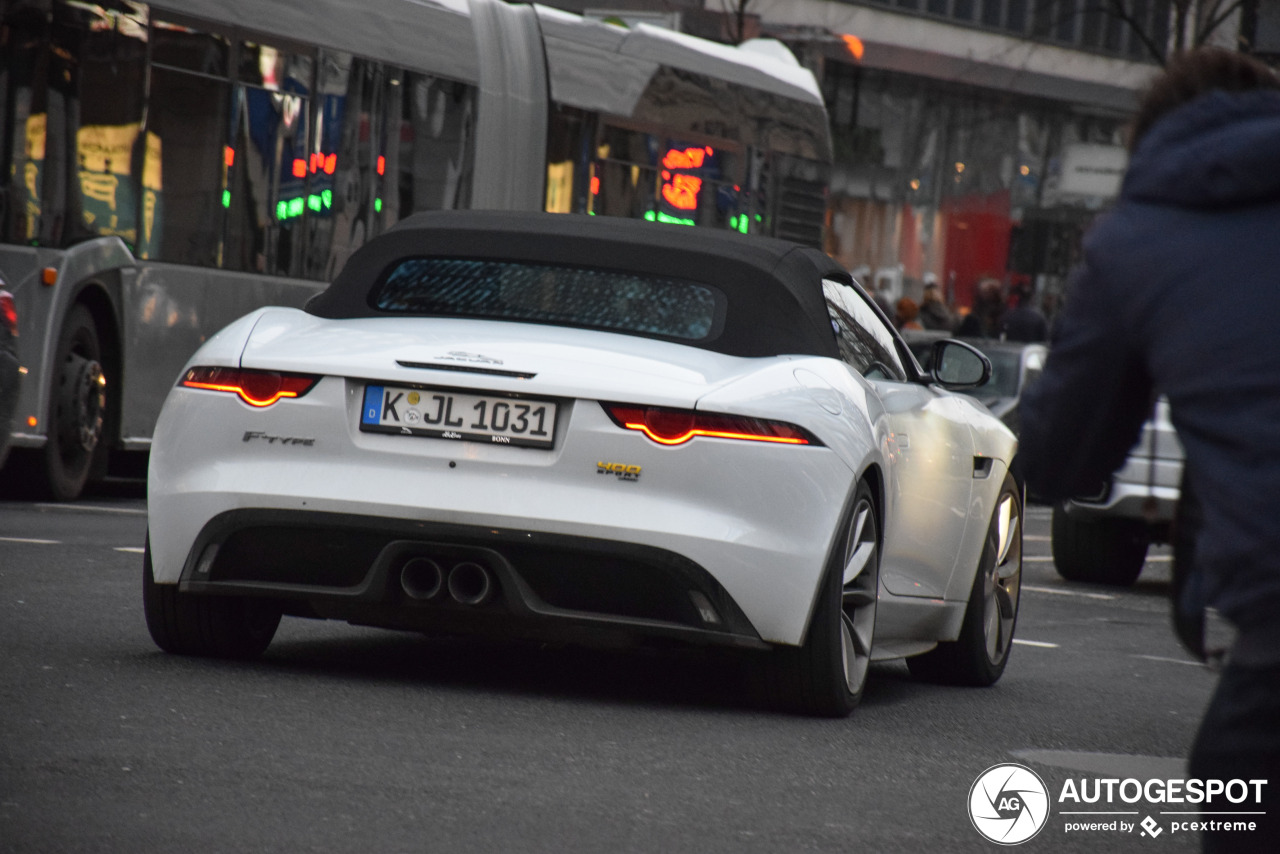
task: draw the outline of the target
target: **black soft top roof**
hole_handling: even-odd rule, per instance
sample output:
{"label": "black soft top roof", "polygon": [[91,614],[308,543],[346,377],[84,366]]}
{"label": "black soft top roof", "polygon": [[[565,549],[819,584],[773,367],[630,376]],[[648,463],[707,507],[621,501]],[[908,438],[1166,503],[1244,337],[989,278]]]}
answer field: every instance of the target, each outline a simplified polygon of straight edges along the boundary
{"label": "black soft top roof", "polygon": [[691,228],[612,217],[485,211],[443,211],[414,214],[365,244],[349,260],[329,288],[309,301],[305,310],[323,318],[347,318],[389,316],[372,305],[371,295],[391,269],[404,258],[433,257],[530,261],[636,272],[689,280],[719,288],[729,300],[722,330],[715,338],[700,342],[696,346],[736,356],[768,356],[791,353],[839,356],[821,286],[824,276],[850,282],[849,274],[821,251],[785,241],[705,228]]}

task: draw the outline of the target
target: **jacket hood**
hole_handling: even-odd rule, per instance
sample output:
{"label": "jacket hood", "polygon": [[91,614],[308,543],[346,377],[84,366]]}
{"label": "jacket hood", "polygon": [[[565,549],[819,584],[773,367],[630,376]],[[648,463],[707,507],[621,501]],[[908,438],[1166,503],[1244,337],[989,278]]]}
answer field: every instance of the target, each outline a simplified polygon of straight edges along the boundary
{"label": "jacket hood", "polygon": [[1134,153],[1123,183],[1122,196],[1133,201],[1189,207],[1230,207],[1280,199],[1280,91],[1262,90],[1239,93],[1213,91],[1180,107],[1153,124]]}

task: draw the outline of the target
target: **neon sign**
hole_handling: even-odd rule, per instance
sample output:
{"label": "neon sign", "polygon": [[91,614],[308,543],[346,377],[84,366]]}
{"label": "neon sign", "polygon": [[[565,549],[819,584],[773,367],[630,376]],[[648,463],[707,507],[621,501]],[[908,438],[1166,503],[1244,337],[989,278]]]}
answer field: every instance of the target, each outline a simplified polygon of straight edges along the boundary
{"label": "neon sign", "polygon": [[709,146],[680,149],[674,148],[668,150],[662,160],[663,167],[661,193],[663,199],[675,209],[683,211],[693,211],[698,209],[698,198],[702,187],[703,179],[683,172],[676,172],[671,170],[691,170],[703,168],[706,158],[715,154],[714,149]]}

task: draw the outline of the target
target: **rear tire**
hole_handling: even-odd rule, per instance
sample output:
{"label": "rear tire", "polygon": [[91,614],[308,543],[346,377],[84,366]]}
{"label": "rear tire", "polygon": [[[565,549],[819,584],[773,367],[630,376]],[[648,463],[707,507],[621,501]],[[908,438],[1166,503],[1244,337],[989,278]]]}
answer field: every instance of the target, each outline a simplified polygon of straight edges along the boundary
{"label": "rear tire", "polygon": [[92,314],[83,304],[76,304],[67,312],[55,354],[43,459],[45,490],[53,500],[73,500],[81,494],[94,469],[96,459],[106,451],[102,441],[108,393],[102,361],[103,356],[99,332]]}
{"label": "rear tire", "polygon": [[808,715],[839,718],[848,716],[862,699],[870,666],[878,599],[879,571],[879,524],[870,488],[865,482],[859,484],[836,551],[825,573],[804,645],[797,647],[777,647],[769,653],[763,673],[768,703],[777,709]]}
{"label": "rear tire", "polygon": [[1019,607],[1022,563],[1022,501],[1020,491],[1012,477],[1006,476],[988,531],[975,575],[960,634],[956,641],[940,643],[928,653],[907,659],[908,668],[914,676],[930,681],[956,685],[989,686],[1001,678],[1010,654]]}
{"label": "rear tire", "polygon": [[238,659],[257,657],[270,645],[281,619],[281,609],[269,601],[230,596],[208,596],[181,592],[176,584],[160,584],[155,582],[148,540],[144,554],[143,600],[147,625],[153,641],[163,650],[172,654]]}
{"label": "rear tire", "polygon": [[1065,511],[1061,506],[1055,506],[1052,518],[1052,552],[1057,572],[1066,580],[1116,586],[1131,586],[1142,573],[1150,540],[1146,524],[1140,520],[1121,518],[1082,519]]}

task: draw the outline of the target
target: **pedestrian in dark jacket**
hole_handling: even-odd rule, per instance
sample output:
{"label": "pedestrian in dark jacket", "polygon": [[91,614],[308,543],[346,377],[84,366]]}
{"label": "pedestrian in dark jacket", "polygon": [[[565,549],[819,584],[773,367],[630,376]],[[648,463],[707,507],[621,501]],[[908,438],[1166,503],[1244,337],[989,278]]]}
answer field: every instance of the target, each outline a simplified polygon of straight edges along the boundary
{"label": "pedestrian in dark jacket", "polygon": [[1186,454],[1186,482],[1199,499],[1201,518],[1194,554],[1193,608],[1214,608],[1239,631],[1191,751],[1189,777],[1207,780],[1265,780],[1262,803],[1218,800],[1197,809],[1258,811],[1255,832],[1207,832],[1202,837],[1205,851],[1280,851],[1280,508],[1280,176],[1280,80],[1267,66],[1223,49],[1200,49],[1176,57],[1144,96],[1132,131],[1130,162],[1116,206],[1086,236],[1082,266],[1073,275],[1043,375],[1023,399],[1020,462],[1029,488],[1049,500],[1093,489],[1124,461],[1157,394],[1165,394]]}
{"label": "pedestrian in dark jacket", "polygon": [[993,278],[987,278],[979,282],[972,309],[961,321],[956,330],[956,335],[960,337],[998,339],[1002,337],[1004,316],[1006,308],[1000,281]]}
{"label": "pedestrian in dark jacket", "polygon": [[924,329],[931,330],[940,330],[950,332],[955,325],[955,321],[942,296],[940,287],[934,282],[929,282],[924,285],[922,300],[919,312],[919,320]]}
{"label": "pedestrian in dark jacket", "polygon": [[1005,340],[1019,342],[1044,342],[1048,336],[1048,324],[1043,314],[1032,305],[1032,296],[1027,288],[1019,288],[1011,295],[1012,305],[1004,314],[1002,320],[1002,336]]}

